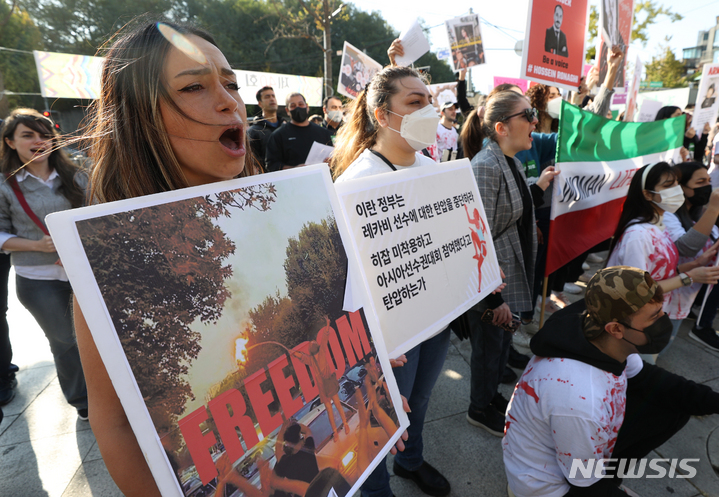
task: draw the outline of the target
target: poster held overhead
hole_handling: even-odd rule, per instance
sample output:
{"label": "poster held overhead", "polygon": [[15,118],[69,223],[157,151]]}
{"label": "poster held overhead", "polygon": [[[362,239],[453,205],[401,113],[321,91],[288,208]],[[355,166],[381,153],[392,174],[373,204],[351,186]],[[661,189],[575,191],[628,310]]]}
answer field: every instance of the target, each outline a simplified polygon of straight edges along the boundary
{"label": "poster held overhead", "polygon": [[[408,423],[382,341],[375,339],[376,319],[362,309],[350,313],[342,310],[348,267],[357,267],[355,255],[344,251],[348,235],[327,168],[324,164],[65,211],[46,220],[98,350],[162,496],[210,494],[248,496],[277,490],[275,480],[299,480],[311,486],[329,479],[337,496],[351,495],[390,449]],[[290,476],[293,460],[284,442],[298,444],[303,438],[304,455],[315,460],[314,471],[297,477]]]}
{"label": "poster held overhead", "polygon": [[455,72],[477,65],[485,63],[485,58],[479,21],[479,16],[476,14],[469,14],[469,15],[457,17],[445,21],[445,25],[451,52],[450,63]]}
{"label": "poster held overhead", "polygon": [[696,103],[691,125],[695,130],[699,138],[703,133],[704,124],[708,123],[711,126],[716,123],[719,112],[719,100],[716,93],[719,92],[719,64],[705,64],[702,71],[702,78],[699,86]]}
{"label": "poster held overhead", "polygon": [[[617,45],[626,56],[627,48],[630,43],[634,10],[634,0],[599,0],[599,24],[600,28],[596,53],[599,70],[599,78],[596,86],[602,86],[608,70],[607,53],[612,46]],[[614,85],[618,92],[624,92],[625,84],[625,77],[626,57],[617,74]]]}
{"label": "poster held overhead", "polygon": [[401,41],[404,52],[404,56],[395,56],[396,65],[405,66],[409,66],[430,50],[430,46],[422,28],[416,19],[407,29],[400,34],[399,38]]}
{"label": "poster held overhead", "polygon": [[522,90],[522,93],[526,93],[529,88],[529,82],[523,79],[517,78],[502,77],[494,76],[493,80],[495,88],[502,84],[510,84],[514,85],[518,87]]}
{"label": "poster held overhead", "polygon": [[446,328],[449,323],[494,290],[502,281],[489,227],[469,159],[442,163],[441,167],[420,167],[337,183],[336,188],[344,216],[350,229],[353,249],[358,255],[362,273],[358,275],[369,296],[365,308],[372,309],[377,317],[390,357],[397,357]]}
{"label": "poster held overhead", "polygon": [[360,50],[345,41],[344,44],[337,92],[354,100],[365,87],[376,73],[382,69],[382,65],[375,61]]}
{"label": "poster held overhead", "polygon": [[637,109],[637,101],[643,67],[641,60],[638,55],[632,68],[630,68],[632,73],[632,82],[627,95],[627,101],[624,119],[625,122],[632,122]]}
{"label": "poster held overhead", "polygon": [[522,55],[521,78],[574,91],[579,87],[584,67],[585,37],[589,13],[588,0],[556,0],[545,2],[530,0],[526,33]]}

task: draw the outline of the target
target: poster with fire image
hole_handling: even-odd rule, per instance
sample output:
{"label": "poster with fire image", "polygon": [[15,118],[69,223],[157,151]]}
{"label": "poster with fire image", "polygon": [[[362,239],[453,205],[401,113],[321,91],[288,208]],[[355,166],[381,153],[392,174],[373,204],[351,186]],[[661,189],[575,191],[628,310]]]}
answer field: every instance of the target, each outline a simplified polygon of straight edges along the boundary
{"label": "poster with fire image", "polygon": [[361,308],[349,312],[342,310],[349,266],[357,265],[344,249],[348,236],[326,166],[317,165],[265,176],[219,183],[67,211],[49,217],[47,222],[99,351],[158,486],[164,496],[350,496],[401,435],[408,423],[382,341],[377,339],[375,319]]}

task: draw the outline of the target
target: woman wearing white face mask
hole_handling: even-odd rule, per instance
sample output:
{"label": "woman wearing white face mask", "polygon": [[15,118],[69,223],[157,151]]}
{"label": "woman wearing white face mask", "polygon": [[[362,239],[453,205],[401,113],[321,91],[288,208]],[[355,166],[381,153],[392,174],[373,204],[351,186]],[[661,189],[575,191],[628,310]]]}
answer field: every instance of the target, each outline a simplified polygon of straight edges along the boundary
{"label": "woman wearing white face mask", "polygon": [[[430,94],[425,83],[414,69],[406,67],[388,67],[374,75],[366,89],[360,93],[351,110],[351,117],[338,132],[331,168],[337,182],[414,167],[438,167],[437,162],[417,152],[434,144],[439,117],[430,102]],[[411,410],[408,414],[410,425],[404,451],[396,453],[394,464],[395,475],[415,481],[421,490],[429,495],[442,496],[450,493],[450,484],[440,473],[423,459],[422,440],[423,422],[432,390],[441,371],[448,348],[450,332],[448,328],[406,353],[406,364],[393,370],[401,394],[407,397]],[[386,464],[382,461],[361,488],[362,497],[391,497],[390,479]],[[395,360],[393,366],[401,365]]]}
{"label": "woman wearing white face mask", "polygon": [[[696,283],[716,284],[719,276],[719,267],[706,267],[715,252],[709,250],[690,262],[679,264],[679,252],[663,222],[663,216],[665,212],[675,213],[685,201],[684,192],[678,183],[674,169],[667,162],[660,162],[652,165],[645,166],[636,172],[631,182],[615,234],[612,241],[607,266],[627,265],[648,271],[654,280],[658,282],[664,292],[664,311],[668,314],[674,325],[673,337],[675,336],[683,319],[688,315],[694,298],[682,292],[672,291]],[[657,357],[642,357],[651,362]]]}

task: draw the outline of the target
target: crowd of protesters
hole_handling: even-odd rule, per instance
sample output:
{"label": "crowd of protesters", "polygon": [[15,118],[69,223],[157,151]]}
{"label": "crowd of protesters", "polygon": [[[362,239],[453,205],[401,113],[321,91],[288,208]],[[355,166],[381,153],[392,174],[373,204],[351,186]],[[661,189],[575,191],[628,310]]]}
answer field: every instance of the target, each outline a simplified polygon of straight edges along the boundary
{"label": "crowd of protesters", "polygon": [[[13,110],[0,129],[0,169],[6,178],[0,185],[0,309],[7,310],[7,281],[11,263],[15,268],[18,298],[38,322],[50,342],[63,394],[82,420],[89,418],[110,475],[126,495],[157,495],[151,473],[78,305],[72,321],[72,290],[42,220],[49,213],[95,203],[107,202],[302,166],[314,142],[335,147],[329,165],[334,181],[341,182],[411,168],[441,167],[444,161],[468,157],[482,198],[504,283],[467,313],[472,351],[467,422],[502,438],[509,496],[626,496],[619,473],[572,472],[573,461],[643,457],[682,428],[690,415],[719,413],[719,394],[656,367],[657,356],[672,342],[681,324],[706,297],[704,311],[688,335],[706,347],[719,352],[719,337],[712,327],[719,305],[718,270],[713,264],[719,245],[719,185],[717,177],[719,126],[703,128],[700,139],[691,124],[691,113],[672,106],[660,110],[657,119],[687,116],[683,162],[646,164],[634,174],[614,236],[550,275],[545,310],[552,316],[541,330],[535,320],[546,256],[557,135],[559,98],[606,118],[623,54],[619,46],[607,51],[607,76],[593,99],[588,96],[596,82],[595,69],[571,95],[562,95],[558,88],[539,84],[525,92],[513,85],[500,85],[473,108],[466,96],[465,70],[458,75],[457,102],[442,103],[437,115],[425,77],[412,68],[397,66],[394,58],[404,52],[397,39],[388,50],[390,65],[376,73],[354,101],[347,104],[334,95],[323,100],[322,115],[311,116],[303,94],[288,94],[283,115],[271,86],[257,91],[258,114],[251,126],[227,61],[210,34],[191,27],[169,24],[205,56],[202,69],[161,34],[156,22],[125,28],[105,55],[101,94],[91,128],[90,169],[69,160],[49,118],[29,109]],[[452,484],[425,459],[422,434],[429,400],[447,354],[452,330],[448,327],[392,362],[399,391],[407,399],[410,428],[394,459],[393,474],[414,481],[426,495],[448,496]],[[314,455],[314,441],[306,426],[285,424],[277,441],[278,463],[258,495],[305,495],[319,471]],[[17,386],[7,323],[0,318],[0,406],[12,401]],[[391,497],[390,472],[382,461],[360,488],[364,497]],[[315,469],[304,484],[288,484],[284,472],[293,460]],[[607,267],[594,275],[584,273],[588,256],[597,263],[608,248]],[[511,403],[497,391],[501,382],[518,384]],[[564,292],[582,293],[579,281],[586,283],[586,298],[570,306]],[[203,123],[238,121],[240,131],[219,129]],[[229,479],[240,478],[224,460]],[[508,366],[525,370],[520,379]],[[146,113],[127,111],[135,105]]]}

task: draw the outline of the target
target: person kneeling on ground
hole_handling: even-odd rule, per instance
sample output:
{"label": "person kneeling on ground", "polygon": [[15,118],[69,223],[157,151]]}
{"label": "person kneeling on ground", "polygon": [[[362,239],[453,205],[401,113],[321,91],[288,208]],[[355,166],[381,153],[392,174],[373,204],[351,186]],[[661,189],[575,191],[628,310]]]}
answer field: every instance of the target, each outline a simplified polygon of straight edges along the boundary
{"label": "person kneeling on ground", "polygon": [[[616,266],[600,270],[588,283],[585,298],[554,314],[531,341],[533,356],[515,390],[507,414],[503,444],[505,468],[511,496],[626,496],[615,468],[628,467],[628,459],[640,459],[669,439],[686,424],[690,416],[719,413],[719,393],[643,361],[637,353],[658,353],[668,344],[673,326],[662,309],[663,291],[647,272],[626,266]],[[589,464],[602,466],[609,457],[620,461],[604,465],[605,475],[600,471],[592,471],[588,477],[581,472]]]}

